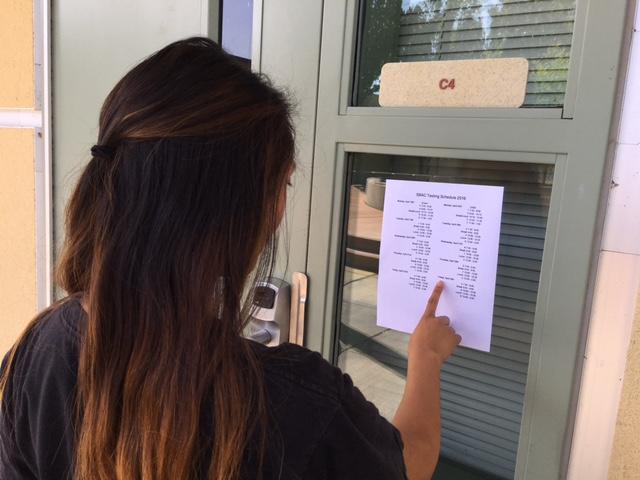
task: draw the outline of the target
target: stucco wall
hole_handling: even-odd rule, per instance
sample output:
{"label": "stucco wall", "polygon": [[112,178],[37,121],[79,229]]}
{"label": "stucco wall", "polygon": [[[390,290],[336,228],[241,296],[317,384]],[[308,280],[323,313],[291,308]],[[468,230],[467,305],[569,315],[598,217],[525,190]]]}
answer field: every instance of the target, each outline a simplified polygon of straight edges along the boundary
{"label": "stucco wall", "polygon": [[[636,1],[634,22],[626,83],[623,100],[621,127],[619,137],[619,157],[614,168],[614,181],[618,184],[623,181],[627,184],[623,192],[618,193],[619,199],[616,211],[618,218],[612,218],[610,222],[618,222],[623,226],[611,232],[616,238],[616,249],[627,254],[630,261],[640,261],[640,172],[640,2]],[[612,454],[609,467],[609,480],[634,480],[640,478],[640,443],[638,439],[640,428],[640,344],[640,295],[636,300],[635,315],[623,381]],[[619,287],[626,287],[622,282]]]}
{"label": "stucco wall", "polygon": [[2,293],[0,297],[0,352],[5,352],[36,311],[36,265],[34,185],[34,131],[30,129],[0,129],[0,206],[0,286]]}
{"label": "stucco wall", "polygon": [[1,67],[0,84],[0,108],[34,107],[34,82],[33,15],[33,0],[1,0],[0,5],[0,63]]}
{"label": "stucco wall", "polygon": [[613,454],[611,459],[609,476],[609,480],[632,480],[640,477],[640,444],[638,440],[638,433],[640,429],[640,403],[637,399],[640,395],[640,294],[636,306],[634,326],[623,384],[623,389],[616,429]]}
{"label": "stucco wall", "polygon": [[[36,246],[35,211],[35,131],[31,128],[0,128],[0,355],[7,350],[36,311]],[[34,108],[34,73],[33,0],[1,0],[0,5],[0,111],[19,108]]]}

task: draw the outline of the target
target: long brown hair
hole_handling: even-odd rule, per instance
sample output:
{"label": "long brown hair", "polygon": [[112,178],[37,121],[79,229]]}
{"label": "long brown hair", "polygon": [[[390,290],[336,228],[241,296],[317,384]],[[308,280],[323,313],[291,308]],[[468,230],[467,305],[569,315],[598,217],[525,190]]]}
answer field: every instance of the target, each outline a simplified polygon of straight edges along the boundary
{"label": "long brown hair", "polygon": [[[81,480],[123,479],[166,480],[198,478],[203,471],[208,479],[223,480],[238,478],[249,443],[255,438],[261,450],[264,446],[267,415],[260,365],[249,345],[240,337],[247,318],[246,286],[265,275],[273,265],[276,227],[280,220],[282,195],[293,164],[294,142],[288,104],[282,94],[206,38],[192,38],[170,44],[136,66],[112,89],[101,110],[98,145],[67,206],[66,238],[58,270],[59,284],[70,294],[83,294],[89,317],[79,357],[76,477]],[[200,424],[204,414],[212,418],[213,439],[203,446]]]}

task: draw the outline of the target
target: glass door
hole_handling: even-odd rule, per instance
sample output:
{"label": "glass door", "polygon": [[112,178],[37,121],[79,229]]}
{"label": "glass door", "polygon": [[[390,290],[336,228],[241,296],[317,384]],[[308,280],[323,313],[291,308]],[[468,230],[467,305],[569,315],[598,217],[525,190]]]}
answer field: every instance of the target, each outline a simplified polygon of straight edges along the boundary
{"label": "glass door", "polygon": [[[460,477],[462,471],[469,473],[465,478],[475,478],[475,472],[481,471],[497,478],[510,478],[514,476],[537,297],[553,177],[554,164],[487,161],[362,153],[353,153],[348,156],[348,197],[346,239],[343,239],[341,306],[338,316],[336,359],[339,366],[353,377],[354,382],[388,419],[392,419],[403,392],[407,363],[406,355],[409,335],[376,325],[376,291],[385,184],[386,179],[404,179],[428,182],[466,183],[505,186],[491,352],[487,353],[460,347],[443,367],[441,382],[442,396],[442,471],[449,471],[454,464]],[[478,249],[470,244],[463,253],[471,266]],[[424,263],[428,263],[428,252],[420,246],[414,257]]]}
{"label": "glass door", "polygon": [[[491,347],[488,354],[461,347],[442,369],[442,449],[436,479],[550,479],[564,476],[579,370],[584,310],[595,238],[616,80],[605,73],[620,48],[625,5],[623,0],[608,4],[578,0],[348,0],[344,2],[324,2],[315,123],[307,260],[310,282],[306,344],[340,366],[389,419],[393,416],[403,390],[408,335],[376,326],[377,271],[386,179],[397,179],[504,186],[504,197]],[[389,62],[495,58],[527,58],[530,65],[523,108],[398,108],[378,106],[381,67]]]}

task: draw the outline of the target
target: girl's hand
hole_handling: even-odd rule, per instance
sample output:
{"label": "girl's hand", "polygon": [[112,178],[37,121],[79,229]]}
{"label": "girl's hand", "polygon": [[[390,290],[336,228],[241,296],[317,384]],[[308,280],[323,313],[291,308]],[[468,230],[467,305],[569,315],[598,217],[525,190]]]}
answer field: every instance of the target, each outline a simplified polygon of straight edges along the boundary
{"label": "girl's hand", "polygon": [[426,308],[422,317],[411,336],[408,349],[409,363],[413,363],[417,366],[421,364],[425,361],[431,361],[436,360],[440,367],[452,353],[460,342],[461,338],[450,325],[450,319],[445,316],[436,316],[436,312],[440,297],[444,288],[444,282],[439,281],[436,285],[427,303]]}

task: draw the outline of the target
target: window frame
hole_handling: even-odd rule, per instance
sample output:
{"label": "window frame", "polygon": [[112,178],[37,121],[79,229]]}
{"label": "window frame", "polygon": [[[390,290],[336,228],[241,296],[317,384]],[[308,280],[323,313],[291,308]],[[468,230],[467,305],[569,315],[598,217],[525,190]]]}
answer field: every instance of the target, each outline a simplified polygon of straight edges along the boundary
{"label": "window frame", "polygon": [[[440,117],[444,115],[453,115],[457,117],[474,118],[541,118],[554,119],[558,118],[569,119],[573,118],[582,64],[581,60],[587,31],[587,13],[589,0],[576,0],[574,27],[569,64],[567,83],[563,108],[529,108],[455,108],[427,107],[423,108],[363,107],[351,105],[355,77],[358,67],[358,57],[359,17],[362,13],[362,7],[363,3],[358,0],[347,0],[344,4],[346,17],[343,53],[339,75],[341,79],[340,87],[339,115],[423,116],[428,117]],[[353,3],[358,3],[354,9]]]}

